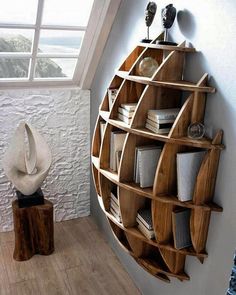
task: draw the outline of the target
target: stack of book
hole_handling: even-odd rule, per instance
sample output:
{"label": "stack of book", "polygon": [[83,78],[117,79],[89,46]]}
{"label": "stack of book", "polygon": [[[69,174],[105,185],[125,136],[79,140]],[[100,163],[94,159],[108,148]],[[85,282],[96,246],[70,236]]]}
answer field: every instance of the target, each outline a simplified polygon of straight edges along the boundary
{"label": "stack of book", "polygon": [[170,130],[178,114],[180,109],[178,108],[168,108],[170,109],[150,110],[148,112],[145,127],[155,133],[160,134],[168,133]]}
{"label": "stack of book", "polygon": [[134,170],[134,182],[140,184],[140,188],[144,188],[153,186],[154,179],[155,177],[156,169],[161,152],[161,147],[159,146],[154,145],[150,145],[148,146],[144,146],[136,147],[135,151]]}
{"label": "stack of book", "polygon": [[134,114],[135,108],[136,110],[137,103],[124,103],[123,105],[122,103],[118,109],[118,117],[119,119],[127,124],[130,124],[133,116]]}
{"label": "stack of book", "polygon": [[107,92],[108,94],[108,99],[109,111],[111,111],[112,106],[117,95],[118,91],[118,89],[116,88],[108,88]]}
{"label": "stack of book", "polygon": [[187,201],[192,200],[195,185],[197,176],[204,156],[206,152],[204,151],[197,151],[193,152],[177,153],[177,179],[178,199],[181,201]]}
{"label": "stack of book", "polygon": [[153,229],[152,222],[151,209],[149,208],[144,208],[139,210],[137,215],[136,220],[137,221],[139,230],[149,239],[151,239],[155,237],[154,231]]}
{"label": "stack of book", "polygon": [[110,210],[112,214],[117,220],[118,222],[122,222],[119,206],[117,190],[117,187],[114,187],[111,192],[110,206]]}
{"label": "stack of book", "polygon": [[110,145],[110,167],[114,172],[118,171],[121,154],[123,147],[126,135],[126,132],[120,131],[113,131],[111,132]]}

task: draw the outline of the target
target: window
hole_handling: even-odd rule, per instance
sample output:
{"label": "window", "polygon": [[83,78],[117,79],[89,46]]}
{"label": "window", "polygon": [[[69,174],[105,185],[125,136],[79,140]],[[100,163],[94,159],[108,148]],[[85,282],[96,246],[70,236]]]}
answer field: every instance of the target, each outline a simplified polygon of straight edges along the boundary
{"label": "window", "polygon": [[1,5],[0,14],[0,82],[29,82],[33,83],[37,82],[54,81],[75,81],[78,70],[78,63],[82,44],[88,25],[89,19],[94,0],[19,0],[0,0]]}

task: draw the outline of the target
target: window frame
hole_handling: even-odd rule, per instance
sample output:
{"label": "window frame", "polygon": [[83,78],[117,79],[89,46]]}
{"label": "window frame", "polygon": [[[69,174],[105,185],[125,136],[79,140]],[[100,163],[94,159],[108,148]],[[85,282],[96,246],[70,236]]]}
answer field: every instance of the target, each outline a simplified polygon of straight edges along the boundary
{"label": "window frame", "polygon": [[[34,29],[34,37],[32,41],[32,47],[31,52],[0,52],[0,58],[4,57],[7,58],[11,57],[16,58],[30,58],[30,63],[28,77],[26,78],[0,78],[0,88],[39,87],[44,87],[53,86],[57,87],[70,86],[78,86],[83,87],[85,78],[81,84],[81,78],[87,75],[84,71],[89,68],[88,63],[93,61],[93,57],[96,53],[99,58],[109,33],[101,35],[105,23],[105,28],[110,29],[120,4],[121,0],[94,0],[87,26],[76,26],[54,25],[43,25],[42,21],[44,0],[38,0],[38,6],[35,24],[20,24],[0,23],[0,29]],[[76,31],[81,31],[85,32],[81,47],[79,53],[62,53],[58,54],[52,53],[38,53],[38,48],[40,33],[42,29],[53,30]],[[49,78],[35,78],[34,74],[36,63],[36,59],[41,57],[48,58],[77,58],[76,64],[72,78],[61,77]],[[99,42],[103,42],[103,47],[97,48]],[[94,74],[95,70],[94,71],[90,76]],[[108,15],[109,17],[107,22]]]}

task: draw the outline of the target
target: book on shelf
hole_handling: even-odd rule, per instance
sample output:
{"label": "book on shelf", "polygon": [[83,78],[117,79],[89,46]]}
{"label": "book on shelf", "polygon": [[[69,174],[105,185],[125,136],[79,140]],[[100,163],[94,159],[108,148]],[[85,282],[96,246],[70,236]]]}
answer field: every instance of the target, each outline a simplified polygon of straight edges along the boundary
{"label": "book on shelf", "polygon": [[157,134],[165,134],[169,132],[171,128],[161,128],[161,129],[154,127],[151,125],[147,123],[145,124],[145,128],[146,128]]}
{"label": "book on shelf", "polygon": [[122,221],[121,216],[116,213],[113,209],[114,208],[110,208],[110,211],[113,216],[117,219],[117,221],[121,223]]}
{"label": "book on shelf", "polygon": [[110,167],[113,171],[117,171],[117,163],[116,154],[118,151],[122,151],[122,150],[124,143],[126,135],[126,132],[120,131],[113,131],[111,132],[110,145]]}
{"label": "book on shelf", "polygon": [[137,106],[137,103],[125,103],[121,104],[121,107],[126,110],[130,112],[134,112]]}
{"label": "book on shelf", "polygon": [[118,112],[118,117],[119,119],[127,124],[130,124],[132,119],[133,118],[129,118],[119,113]]}
{"label": "book on shelf", "polygon": [[156,169],[161,152],[161,146],[150,145],[148,146],[144,146],[136,147],[135,151],[134,172],[134,182],[139,183],[141,188],[149,187],[153,186],[153,184],[155,176]]}
{"label": "book on shelf", "polygon": [[119,206],[118,199],[112,192],[111,195],[111,202],[115,203],[118,207]]}
{"label": "book on shelf", "polygon": [[112,200],[119,206],[118,198],[117,187],[118,186],[114,185],[111,190],[111,200]]}
{"label": "book on shelf", "polygon": [[153,123],[158,124],[174,123],[175,119],[157,119],[154,117],[148,115],[147,118],[147,122],[149,119],[149,122],[148,123],[152,125]]}
{"label": "book on shelf", "polygon": [[143,209],[139,209],[138,211],[136,220],[142,223],[147,229],[152,230],[153,228],[152,220],[151,209],[149,208],[141,208]]}
{"label": "book on shelf", "polygon": [[150,230],[145,227],[138,219],[137,221],[138,225],[138,229],[142,232],[145,237],[149,239],[153,239],[155,236],[154,230]]}
{"label": "book on shelf", "polygon": [[180,110],[179,108],[168,108],[168,109],[150,110],[148,110],[148,118],[154,120],[152,121],[161,120],[175,120]]}
{"label": "book on shelf", "polygon": [[147,118],[146,121],[146,123],[152,126],[157,129],[162,129],[171,128],[173,124],[173,122],[165,123],[156,123],[156,122],[151,120]]}
{"label": "book on shelf", "polygon": [[118,91],[118,89],[116,88],[108,88],[107,91],[108,95],[108,99],[109,111],[111,111],[112,106],[117,95]]}
{"label": "book on shelf", "polygon": [[104,135],[105,128],[106,122],[102,120],[100,122],[100,135],[101,141]]}
{"label": "book on shelf", "polygon": [[187,201],[192,200],[195,185],[197,176],[204,156],[205,155],[205,151],[198,151],[194,152],[177,153],[177,181],[178,199],[181,201]]}
{"label": "book on shelf", "polygon": [[118,112],[128,118],[132,118],[134,114],[134,111],[130,111],[125,109],[121,107],[119,107],[118,110]]}
{"label": "book on shelf", "polygon": [[172,226],[174,241],[174,245],[176,249],[180,249],[188,247],[192,245],[190,231],[190,218],[191,210],[189,209],[181,209],[172,212]]}
{"label": "book on shelf", "polygon": [[119,216],[120,214],[120,212],[119,205],[112,200],[114,199],[111,199],[110,206]]}

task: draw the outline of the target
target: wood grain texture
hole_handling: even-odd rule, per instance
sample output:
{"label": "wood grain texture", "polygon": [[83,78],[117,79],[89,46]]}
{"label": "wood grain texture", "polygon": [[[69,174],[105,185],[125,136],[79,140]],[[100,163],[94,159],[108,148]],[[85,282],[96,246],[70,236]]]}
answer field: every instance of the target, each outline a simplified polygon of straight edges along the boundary
{"label": "wood grain texture", "polygon": [[[192,109],[191,123],[199,122],[203,124],[205,111],[206,97],[206,93],[204,93],[194,92],[193,106]],[[208,74],[204,74],[197,84],[197,86],[201,87],[207,85],[208,78]]]}
{"label": "wood grain texture", "polygon": [[[110,83],[108,88],[114,88],[119,89],[121,85],[123,82],[123,78],[122,78],[118,76],[114,76],[114,77]],[[107,89],[105,93],[105,94],[99,109],[102,111],[109,111],[109,107],[108,96]]]}
{"label": "wood grain texture", "polygon": [[[219,159],[220,155],[220,151],[216,150],[208,151],[204,158],[199,171],[196,182],[193,199],[193,201],[196,205],[208,203],[212,201],[214,195],[214,191],[217,174]],[[190,229],[191,237],[194,249],[198,253],[204,251],[206,243],[211,213],[212,212],[206,212],[198,208],[191,212],[190,223]],[[218,131],[213,141],[216,144],[220,144],[222,140],[223,135],[223,131]]]}
{"label": "wood grain texture", "polygon": [[[128,294],[141,295],[130,278],[105,240],[91,217],[86,217],[78,219],[55,224],[55,242],[56,246],[55,251],[51,256],[33,256],[29,261],[18,262],[12,259],[12,254],[14,247],[14,236],[10,233],[0,234],[0,295],[46,295],[44,294],[56,295],[100,294],[109,295],[111,291],[115,294]],[[97,283],[91,284],[91,281]]]}
{"label": "wood grain texture", "polygon": [[105,177],[101,174],[99,174],[99,186],[101,189],[101,194],[103,202],[104,207],[106,211],[109,211],[110,209],[111,190],[112,186],[112,182],[110,181]]}
{"label": "wood grain texture", "polygon": [[130,71],[133,66],[136,62],[137,60],[142,54],[145,50],[146,49],[140,46],[136,46],[126,59],[123,63],[119,69],[119,70],[124,71]]}
{"label": "wood grain texture", "polygon": [[189,126],[191,122],[191,115],[193,104],[194,99],[193,95],[190,95],[190,96],[186,101],[180,111],[169,133],[169,137],[182,137],[187,136],[188,125]]}
{"label": "wood grain texture", "polygon": [[[195,256],[202,262],[207,255],[205,248],[211,211],[221,212],[222,208],[213,202],[214,190],[220,152],[224,147],[222,143],[222,135],[220,131],[214,139],[204,138],[198,140],[187,138],[187,129],[190,123],[196,122],[203,122],[205,109],[206,93],[215,93],[215,88],[207,85],[208,77],[206,73],[196,84],[183,80],[185,54],[196,51],[195,49],[185,48],[185,41],[176,47],[159,45],[154,40],[149,44],[139,44],[130,54],[119,69],[115,77],[121,79],[119,91],[110,113],[107,108],[107,96],[104,100],[98,115],[108,123],[98,160],[93,154],[92,160],[99,176],[101,192],[102,197],[98,196],[99,203],[111,226],[115,238],[125,252],[133,257],[138,264],[151,274],[165,282],[169,282],[169,277],[174,277],[180,280],[188,280],[189,276],[184,272],[185,259],[187,255]],[[177,197],[177,184],[176,153],[196,150],[193,148],[202,148],[208,150],[199,172],[195,187],[193,200],[186,202],[179,201]],[[134,172],[135,150],[137,146],[160,143],[164,145],[156,171],[153,188],[140,188],[139,184],[134,183]],[[174,248],[172,229],[172,212],[177,206],[191,209],[191,219],[190,224],[193,247],[178,249]],[[176,108],[182,108],[168,135],[156,134],[145,128],[148,109]],[[122,153],[120,167],[118,174],[109,170],[110,132],[116,128],[126,131],[127,135]],[[145,204],[146,205],[151,203],[153,224],[156,239],[150,240],[145,237],[136,226],[137,209]],[[110,212],[106,211],[109,202],[111,182],[118,185],[120,194],[119,202],[123,223],[118,221]],[[139,76],[138,66],[141,60],[148,56],[154,58],[160,65],[151,78]],[[127,124],[118,119],[118,107],[122,103],[137,102],[137,106],[131,124]],[[191,92],[183,106],[181,102],[183,91]],[[162,33],[157,39],[163,39]],[[100,140],[95,136],[95,141]],[[100,162],[100,166],[96,164]]]}
{"label": "wood grain texture", "polygon": [[36,254],[47,255],[51,254],[54,250],[54,238],[53,215],[53,204],[45,199],[45,205],[39,205],[26,208],[19,208],[17,199],[12,203],[13,213],[14,226],[15,238],[15,248],[13,256],[15,260],[20,261],[27,260]]}
{"label": "wood grain texture", "polygon": [[126,227],[131,227],[136,225],[136,223],[137,211],[144,206],[145,202],[145,198],[141,197],[138,195],[130,191],[128,191],[121,187],[118,188],[119,192],[118,194],[119,196],[119,202],[123,225]]}
{"label": "wood grain texture", "polygon": [[194,83],[187,81],[183,80],[169,81],[162,80],[164,81],[154,80],[150,78],[142,76],[129,75],[129,73],[124,71],[117,71],[117,75],[122,78],[131,81],[138,83],[159,87],[176,89],[185,91],[196,92],[215,93],[216,89],[214,87],[206,86],[198,86]]}
{"label": "wood grain texture", "polygon": [[173,236],[172,231],[172,212],[175,208],[176,207],[172,204],[166,204],[159,201],[154,201],[153,199],[152,204],[152,210],[153,226],[156,238],[159,243],[169,243],[171,240]]}
{"label": "wood grain texture", "polygon": [[152,248],[153,247],[143,241],[141,241],[141,240],[126,232],[125,233],[126,236],[133,253],[134,253],[135,257],[139,258],[140,257],[145,257],[149,255]]}

